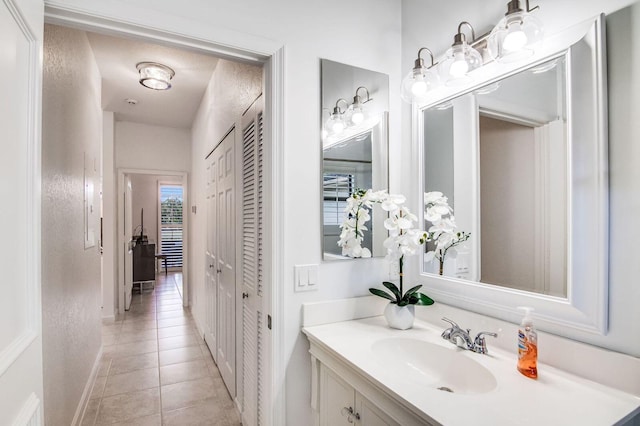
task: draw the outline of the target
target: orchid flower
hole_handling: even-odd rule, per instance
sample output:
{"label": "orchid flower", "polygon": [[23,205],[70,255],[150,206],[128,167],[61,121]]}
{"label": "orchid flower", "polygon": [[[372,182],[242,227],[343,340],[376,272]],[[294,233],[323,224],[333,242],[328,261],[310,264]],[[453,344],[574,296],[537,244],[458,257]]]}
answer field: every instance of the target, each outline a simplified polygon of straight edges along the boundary
{"label": "orchid flower", "polygon": [[448,204],[448,199],[440,192],[435,191],[424,194],[424,200],[425,210],[424,214],[425,220],[433,224],[428,230],[429,236],[436,244],[435,250],[427,252],[425,256],[425,261],[429,262],[438,258],[440,265],[440,275],[442,275],[445,256],[448,250],[465,241],[470,237],[469,233],[456,231],[457,227],[453,214],[453,210]]}
{"label": "orchid flower", "polygon": [[[374,204],[379,204],[383,210],[388,212],[389,216],[383,223],[389,234],[383,244],[387,251],[386,258],[390,261],[399,261],[399,288],[389,281],[382,284],[394,294],[390,294],[378,289],[373,288],[369,291],[376,295],[390,300],[400,306],[411,304],[430,305],[434,303],[432,299],[417,290],[422,286],[416,286],[403,293],[403,263],[404,257],[419,253],[422,245],[429,241],[430,233],[414,228],[419,219],[408,208],[403,205],[406,201],[406,197],[400,194],[389,194],[385,191],[362,190],[358,188],[347,200],[345,210],[346,216],[341,225],[341,232],[338,244],[342,249],[342,255],[353,257],[371,257],[370,250],[362,247],[366,223],[371,219],[370,212]],[[446,198],[440,194],[432,200],[436,209],[433,211],[442,213],[438,218],[448,213],[446,202]]]}

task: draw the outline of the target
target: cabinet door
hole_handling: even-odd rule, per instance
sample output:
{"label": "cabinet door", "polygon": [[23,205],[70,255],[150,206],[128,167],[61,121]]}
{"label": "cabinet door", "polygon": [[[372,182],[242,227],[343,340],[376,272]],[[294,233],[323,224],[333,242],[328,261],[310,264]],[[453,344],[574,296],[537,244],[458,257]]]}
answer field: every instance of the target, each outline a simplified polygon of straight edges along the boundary
{"label": "cabinet door", "polygon": [[399,426],[401,425],[392,419],[368,400],[358,393],[356,393],[355,407],[359,417],[359,424],[363,426]]}
{"label": "cabinet door", "polygon": [[355,408],[354,404],[355,398],[355,392],[352,387],[334,374],[333,372],[322,366],[321,378],[320,413],[320,426],[330,426],[349,425],[354,423],[355,418],[349,416],[348,411],[350,407],[355,413]]}

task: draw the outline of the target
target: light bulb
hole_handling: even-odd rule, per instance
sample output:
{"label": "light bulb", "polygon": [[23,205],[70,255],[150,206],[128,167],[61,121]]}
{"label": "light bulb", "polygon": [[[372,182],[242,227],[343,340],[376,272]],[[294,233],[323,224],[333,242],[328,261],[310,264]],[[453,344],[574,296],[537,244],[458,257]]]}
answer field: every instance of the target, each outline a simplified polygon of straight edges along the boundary
{"label": "light bulb", "polygon": [[454,55],[454,60],[451,65],[449,71],[450,75],[454,77],[463,77],[469,70],[469,65],[465,57],[464,53],[460,52]]}
{"label": "light bulb", "polygon": [[333,112],[330,116],[325,125],[325,127],[331,135],[339,134],[343,132],[346,127],[342,115],[342,113],[338,112]]}
{"label": "light bulb", "polygon": [[339,120],[334,120],[332,124],[331,129],[334,134],[338,134],[343,132],[345,127],[343,122]]}
{"label": "light bulb", "polygon": [[416,79],[411,86],[411,92],[414,96],[419,97],[424,95],[427,91],[427,83],[421,77],[420,79],[416,78]]}
{"label": "light bulb", "polygon": [[352,123],[356,125],[362,123],[364,119],[364,115],[362,111],[360,110],[354,110],[353,114],[351,115],[351,119]]}
{"label": "light bulb", "polygon": [[508,25],[507,29],[507,33],[504,39],[503,44],[503,48],[507,51],[512,52],[517,51],[521,49],[526,45],[528,40],[520,22],[515,22]]}

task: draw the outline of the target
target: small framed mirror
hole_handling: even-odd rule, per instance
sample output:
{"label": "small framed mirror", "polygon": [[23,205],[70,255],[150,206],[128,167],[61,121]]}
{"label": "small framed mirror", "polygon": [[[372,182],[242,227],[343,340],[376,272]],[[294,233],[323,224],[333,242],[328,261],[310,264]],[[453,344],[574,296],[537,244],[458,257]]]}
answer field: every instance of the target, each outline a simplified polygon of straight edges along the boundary
{"label": "small framed mirror", "polygon": [[[388,189],[388,75],[328,60],[321,59],[321,129],[322,169],[321,207],[323,260],[342,260],[351,258],[342,255],[342,249],[338,246],[347,198],[357,189]],[[387,235],[384,225],[384,217],[382,212],[372,212],[370,227],[362,246],[368,248],[374,257],[386,255],[383,242]]]}

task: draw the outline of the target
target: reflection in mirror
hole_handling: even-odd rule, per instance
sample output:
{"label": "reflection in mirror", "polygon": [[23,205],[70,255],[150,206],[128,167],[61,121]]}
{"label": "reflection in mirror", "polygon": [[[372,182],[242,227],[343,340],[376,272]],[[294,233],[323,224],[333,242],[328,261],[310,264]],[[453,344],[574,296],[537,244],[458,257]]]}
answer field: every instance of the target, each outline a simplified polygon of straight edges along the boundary
{"label": "reflection in mirror", "polygon": [[[341,232],[340,225],[343,219],[347,198],[358,188],[388,189],[388,75],[323,59],[321,63],[322,115],[322,212],[323,256],[324,260],[349,259],[342,255],[342,250],[337,244]],[[387,235],[383,222],[385,218],[381,212],[372,212],[371,232],[366,233],[362,246],[368,248],[374,256],[384,256],[386,252],[382,244]]]}
{"label": "reflection in mirror", "polygon": [[[455,212],[458,229],[471,232],[471,239],[452,250],[445,262],[444,274],[489,284],[567,298],[567,187],[566,74],[565,59],[563,55],[509,77],[425,110],[424,117],[425,191],[439,190],[447,195]],[[436,272],[435,260],[425,264],[425,272]]]}

